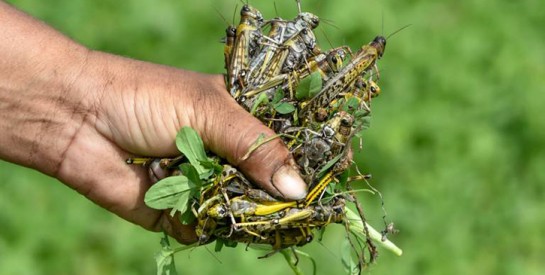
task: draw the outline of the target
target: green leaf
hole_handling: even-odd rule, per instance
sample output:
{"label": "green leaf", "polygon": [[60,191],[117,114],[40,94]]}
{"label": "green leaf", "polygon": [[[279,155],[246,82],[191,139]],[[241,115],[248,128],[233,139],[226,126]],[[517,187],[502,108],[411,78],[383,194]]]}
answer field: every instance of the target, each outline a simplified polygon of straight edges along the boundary
{"label": "green leaf", "polygon": [[359,106],[360,102],[358,98],[354,97],[350,97],[346,102],[343,107],[343,110],[347,112],[352,113],[359,108]]}
{"label": "green leaf", "polygon": [[196,218],[192,211],[191,210],[187,210],[179,216],[179,219],[181,223],[185,225],[189,225],[193,224]]}
{"label": "green leaf", "polygon": [[214,251],[216,252],[220,252],[222,249],[224,245],[224,241],[221,239],[216,239],[215,246],[215,247]]}
{"label": "green leaf", "polygon": [[272,105],[276,105],[277,104],[283,99],[285,95],[283,90],[280,88],[279,87],[276,91],[274,96],[271,102]]}
{"label": "green leaf", "polygon": [[208,169],[212,169],[214,172],[214,174],[221,174],[223,170],[223,166],[219,164],[217,160],[208,159],[208,160],[199,161],[204,168]]}
{"label": "green leaf", "polygon": [[260,94],[254,103],[251,109],[250,113],[253,115],[255,114],[255,112],[260,105],[264,104],[268,104],[269,102],[267,94],[263,92],[263,93]]}
{"label": "green leaf", "polygon": [[156,262],[157,266],[157,275],[176,275],[177,273],[173,256],[174,252],[170,247],[169,243],[168,238],[165,234],[160,243],[161,243],[162,249],[155,257]]}
{"label": "green leaf", "polygon": [[319,92],[322,88],[322,78],[320,73],[319,72],[315,72],[301,80],[296,90],[296,92],[295,97],[299,100],[311,98],[318,94]]}
{"label": "green leaf", "polygon": [[239,243],[233,240],[231,240],[223,239],[224,245],[227,247],[235,248],[238,244]]}
{"label": "green leaf", "polygon": [[283,114],[288,114],[295,111],[295,108],[293,104],[284,102],[282,102],[274,105],[274,108],[278,113]]}
{"label": "green leaf", "polygon": [[320,242],[322,242],[327,227],[325,226],[321,228],[316,231],[316,239]]}
{"label": "green leaf", "polygon": [[326,163],[318,173],[317,176],[317,178],[322,178],[334,164],[338,162],[343,156],[343,154],[339,154]]}
{"label": "green leaf", "polygon": [[330,195],[335,193],[336,183],[335,181],[331,181],[326,187],[326,193]]}
{"label": "green leaf", "polygon": [[189,181],[190,181],[196,186],[200,187],[202,186],[202,182],[199,174],[194,166],[188,163],[184,163],[179,166],[179,167],[182,172],[183,175],[187,177]]}
{"label": "green leaf", "polygon": [[302,256],[310,260],[312,264],[313,270],[312,274],[315,275],[316,275],[317,271],[317,264],[315,260],[310,255],[299,250],[296,249],[294,250],[295,254]]}
{"label": "green leaf", "polygon": [[338,181],[338,184],[342,189],[346,188],[346,184],[348,180],[350,174],[350,170],[348,169],[341,174],[337,177]]}
{"label": "green leaf", "polygon": [[354,124],[357,128],[359,126],[363,126],[367,128],[369,127],[370,123],[371,116],[369,111],[364,110],[358,110],[354,112],[354,116],[355,122]]}
{"label": "green leaf", "polygon": [[146,192],[144,200],[146,205],[154,209],[165,209],[172,208],[174,212],[177,210],[183,213],[187,210],[189,199],[192,192],[196,192],[198,188],[195,184],[188,180],[188,178],[184,176],[171,176],[173,177],[168,177],[161,180],[155,184]]}
{"label": "green leaf", "polygon": [[[295,254],[296,253],[295,250],[294,250],[283,249],[279,251],[284,257],[285,261],[287,262],[289,266],[292,270],[295,275],[302,275],[304,274],[300,267],[301,266],[296,265],[296,264],[298,261],[298,259]],[[293,254],[292,252],[293,250]]]}
{"label": "green leaf", "polygon": [[199,136],[195,130],[190,127],[183,127],[178,133],[176,137],[176,143],[177,147],[186,157],[195,168],[200,176],[201,179],[207,179],[211,175],[213,171],[209,169],[204,168],[200,162],[208,159],[205,152],[204,147],[202,140]]}
{"label": "green leaf", "polygon": [[346,273],[351,275],[355,274],[359,274],[359,270],[358,265],[354,259],[352,255],[352,248],[350,244],[347,236],[343,241],[341,245],[341,262],[342,260],[343,267]]}

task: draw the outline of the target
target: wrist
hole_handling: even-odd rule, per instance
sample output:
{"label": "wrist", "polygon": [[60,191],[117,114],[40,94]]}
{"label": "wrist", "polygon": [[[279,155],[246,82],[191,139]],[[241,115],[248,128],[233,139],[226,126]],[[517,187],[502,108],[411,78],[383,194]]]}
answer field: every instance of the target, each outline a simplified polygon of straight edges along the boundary
{"label": "wrist", "polygon": [[54,30],[5,4],[0,2],[0,36],[10,38],[0,42],[0,104],[0,158],[36,169],[53,176],[61,162],[63,152],[81,123],[88,109],[88,97],[82,96],[82,88],[79,80],[86,69],[90,52],[84,47],[77,44]]}

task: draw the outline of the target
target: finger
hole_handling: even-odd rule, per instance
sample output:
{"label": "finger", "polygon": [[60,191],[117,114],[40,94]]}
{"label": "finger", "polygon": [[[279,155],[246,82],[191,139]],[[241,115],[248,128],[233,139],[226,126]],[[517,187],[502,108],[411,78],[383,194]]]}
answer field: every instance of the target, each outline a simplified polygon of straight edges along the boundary
{"label": "finger", "polygon": [[164,212],[147,207],[144,202],[144,196],[150,185],[148,172],[140,166],[128,165],[123,161],[130,156],[88,126],[83,125],[78,132],[66,153],[56,177],[100,206],[116,214],[124,219],[139,225],[149,230],[158,232],[162,230],[182,243],[189,243],[197,241],[193,226],[184,225]]}
{"label": "finger", "polygon": [[290,200],[296,200],[303,199],[306,195],[306,185],[300,176],[298,169],[289,151],[279,137],[260,146],[246,159],[242,158],[248,153],[251,146],[262,136],[266,138],[273,137],[275,133],[237,104],[235,100],[228,94],[221,79],[216,85],[215,89],[222,92],[218,94],[210,95],[206,102],[210,105],[196,104],[194,106],[201,106],[197,113],[203,114],[197,121],[197,125],[202,125],[200,133],[208,147],[217,154],[225,158],[239,169],[254,182],[273,195]]}

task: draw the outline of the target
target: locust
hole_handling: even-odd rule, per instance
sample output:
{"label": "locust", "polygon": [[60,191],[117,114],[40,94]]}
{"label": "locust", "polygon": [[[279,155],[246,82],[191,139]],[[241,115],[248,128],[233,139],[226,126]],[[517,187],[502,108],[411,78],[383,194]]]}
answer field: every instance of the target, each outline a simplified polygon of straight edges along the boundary
{"label": "locust", "polygon": [[[312,241],[316,232],[333,223],[344,225],[351,246],[363,267],[363,246],[367,246],[374,258],[375,250],[369,234],[362,207],[349,183],[357,178],[348,176],[347,170],[354,164],[351,157],[351,140],[368,122],[371,112],[371,100],[381,94],[377,64],[384,54],[387,37],[378,36],[354,53],[348,46],[342,46],[323,51],[318,44],[314,31],[321,22],[315,14],[301,11],[301,0],[296,0],[298,8],[297,16],[289,21],[279,17],[266,21],[257,9],[245,4],[240,11],[240,23],[225,30],[223,52],[226,71],[225,80],[227,89],[233,98],[277,134],[264,140],[261,136],[242,159],[244,160],[261,145],[278,138],[286,145],[301,176],[308,186],[308,195],[297,201],[282,201],[256,186],[240,171],[219,157],[212,159],[213,154],[186,132],[176,141],[185,155],[175,159],[131,158],[126,163],[139,164],[147,168],[153,181],[187,172],[188,182],[179,188],[171,188],[169,180],[155,186],[154,197],[162,201],[163,192],[170,192],[164,201],[167,209],[176,198],[176,205],[190,206],[183,215],[183,222],[188,222],[186,214],[196,217],[195,229],[199,246],[215,240],[271,246],[272,250],[267,256],[282,249],[304,245]],[[355,204],[363,227],[361,234],[359,225],[350,227],[360,220],[347,208],[345,200]],[[186,150],[179,142],[192,142],[192,150]],[[190,183],[196,183],[189,196],[184,191]],[[388,226],[381,237],[394,232],[393,226]],[[206,169],[206,173],[195,174],[200,165]],[[356,236],[356,242],[350,241],[350,236]],[[357,170],[361,178],[367,178]]]}
{"label": "locust", "polygon": [[359,77],[370,69],[374,67],[378,75],[378,70],[376,67],[376,61],[382,57],[386,46],[386,39],[382,36],[377,36],[372,42],[364,46],[356,53],[354,57],[347,65],[342,68],[340,72],[329,80],[320,91],[317,95],[304,104],[299,115],[301,119],[308,117],[313,111],[326,106],[340,94],[353,84]]}
{"label": "locust", "polygon": [[178,175],[181,173],[177,166],[182,163],[186,158],[182,155],[174,158],[147,158],[143,157],[139,158],[130,158],[126,159],[126,164],[138,165],[142,165],[148,169],[148,174],[150,179],[153,183],[157,182],[165,177]]}
{"label": "locust", "polygon": [[305,142],[299,147],[293,149],[295,160],[302,167],[306,174],[312,176],[323,167],[325,163],[342,154],[346,154],[348,141],[353,136],[353,131],[354,117],[350,114],[344,111],[334,112],[333,117],[321,124],[319,131],[305,130]]}
{"label": "locust", "polygon": [[237,197],[230,199],[228,207],[225,203],[216,204],[208,210],[208,216],[212,217],[216,219],[222,219],[226,217],[230,212],[235,217],[241,217],[255,215],[259,216],[268,215],[279,211],[286,208],[296,206],[297,202],[277,202],[265,204],[258,203],[252,200],[248,199],[244,197]]}
{"label": "locust", "polygon": [[248,90],[244,95],[248,98],[252,97],[262,92],[281,86],[283,90],[289,90],[291,95],[296,88],[300,79],[307,77],[314,72],[319,72],[324,82],[327,81],[329,78],[340,70],[349,50],[348,46],[341,46],[329,50],[324,53],[320,53],[307,59],[303,66],[291,72],[277,75],[272,77],[262,84],[248,89]]}
{"label": "locust", "polygon": [[[312,30],[318,26],[320,21],[316,15],[308,12],[302,12],[300,8],[300,4],[298,1],[298,9],[299,13],[295,19],[288,21],[278,18],[273,19],[267,22],[272,26],[266,40],[268,41],[262,48],[258,55],[252,61],[247,78],[251,87],[250,88],[263,84],[270,78],[275,76],[281,71],[283,72],[290,71],[301,63],[301,60],[308,56],[307,52],[311,52],[313,55],[318,54],[320,50],[316,43],[316,39]],[[248,92],[247,88],[244,93]]]}
{"label": "locust", "polygon": [[238,170],[228,165],[224,165],[222,174],[216,177],[213,185],[202,191],[199,209],[193,209],[194,214],[198,219],[198,223],[196,228],[196,232],[200,242],[204,243],[210,239],[218,226],[227,226],[230,230],[230,234],[242,230],[251,235],[259,235],[259,233],[251,231],[246,228],[238,226],[238,221],[243,220],[245,216],[259,215],[260,216],[271,215],[283,209],[296,206],[296,202],[279,202],[262,190],[253,189],[251,185]]}
{"label": "locust", "polygon": [[351,52],[347,46],[341,46],[329,50],[325,53],[320,54],[314,57],[309,59],[303,67],[296,71],[296,73],[301,79],[316,71],[320,72],[323,81],[328,81],[332,74],[335,74],[339,72],[343,65],[344,60],[346,59],[347,53]]}
{"label": "locust", "polygon": [[240,22],[236,29],[235,37],[228,69],[227,80],[227,87],[231,95],[235,97],[239,97],[237,93],[241,86],[245,86],[243,82],[249,66],[250,60],[257,50],[259,38],[262,36],[261,31],[261,27],[263,23],[263,17],[258,10],[248,5],[244,5],[241,10],[240,14],[241,18]]}
{"label": "locust", "polygon": [[253,79],[256,70],[262,72],[263,68],[267,68],[272,59],[276,54],[281,45],[304,29],[313,29],[317,27],[319,23],[319,18],[314,14],[306,12],[302,13],[300,12],[298,16],[292,21],[287,21],[280,18],[276,18],[268,21],[266,24],[270,24],[271,27],[266,40],[261,50],[252,61],[250,67],[250,73],[248,77],[249,79]]}
{"label": "locust", "polygon": [[227,27],[226,32],[226,36],[224,40],[225,45],[224,46],[224,63],[225,69],[228,69],[232,66],[230,66],[232,55],[233,48],[235,43],[236,35],[236,31],[237,31],[236,27],[235,27],[231,25]]}
{"label": "locust", "polygon": [[[279,250],[295,246],[302,246],[312,241],[314,238],[312,231],[307,226],[302,228],[295,228],[279,230],[273,230],[264,232],[259,236],[250,235],[243,231],[237,232],[231,235],[228,239],[237,241],[241,243],[265,245],[270,245],[273,250],[273,253]],[[268,254],[259,258],[265,258],[271,254]]]}
{"label": "locust", "polygon": [[254,69],[250,71],[249,76],[252,80],[250,89],[267,81],[271,78],[286,71],[291,71],[301,64],[301,60],[307,56],[319,53],[319,50],[316,46],[316,38],[310,28],[304,28],[296,34],[292,36],[281,44],[275,47],[265,54],[270,54],[271,57],[266,59]]}

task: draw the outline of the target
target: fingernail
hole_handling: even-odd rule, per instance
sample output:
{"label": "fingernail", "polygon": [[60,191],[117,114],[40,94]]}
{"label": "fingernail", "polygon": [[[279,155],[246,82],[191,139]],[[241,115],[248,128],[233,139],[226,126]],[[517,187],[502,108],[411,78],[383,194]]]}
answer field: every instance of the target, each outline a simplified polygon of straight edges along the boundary
{"label": "fingernail", "polygon": [[272,178],[272,182],[275,187],[283,196],[285,198],[289,200],[299,200],[304,199],[307,193],[306,189],[306,185],[296,170],[288,165],[285,165],[278,169]]}

